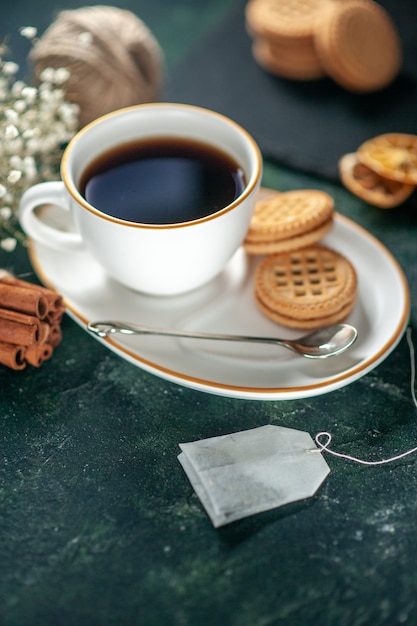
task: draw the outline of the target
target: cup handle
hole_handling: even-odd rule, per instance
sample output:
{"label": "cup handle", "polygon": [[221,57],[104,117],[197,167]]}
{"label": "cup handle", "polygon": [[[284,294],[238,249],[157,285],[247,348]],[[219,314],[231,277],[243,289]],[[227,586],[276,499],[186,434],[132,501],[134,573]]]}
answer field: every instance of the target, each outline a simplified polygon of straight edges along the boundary
{"label": "cup handle", "polygon": [[36,184],[23,193],[20,201],[18,214],[20,223],[25,233],[36,241],[50,248],[61,250],[75,250],[83,248],[83,244],[81,236],[78,232],[70,232],[58,229],[42,220],[35,214],[35,209],[43,205],[54,205],[60,209],[69,213],[70,209],[63,182],[61,181],[45,182]]}

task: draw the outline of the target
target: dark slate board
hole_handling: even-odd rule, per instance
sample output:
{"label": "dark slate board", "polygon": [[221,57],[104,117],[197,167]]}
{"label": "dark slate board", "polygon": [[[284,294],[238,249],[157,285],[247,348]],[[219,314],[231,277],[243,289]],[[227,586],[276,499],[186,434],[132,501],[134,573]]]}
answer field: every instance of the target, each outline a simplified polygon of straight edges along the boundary
{"label": "dark slate board", "polygon": [[253,59],[251,52],[251,42],[244,25],[244,1],[240,0],[222,24],[195,47],[184,61],[172,69],[168,77],[164,96],[166,100],[184,102],[207,107],[227,115],[245,127],[257,140],[265,157],[285,165],[330,178],[337,178],[337,161],[342,154],[355,150],[360,143],[369,138],[384,132],[398,132],[417,133],[417,3],[413,0],[384,0],[380,2],[391,15],[398,29],[403,43],[404,61],[401,74],[393,84],[381,92],[363,95],[349,93],[327,78],[312,82],[296,82],[275,77],[262,70]]}

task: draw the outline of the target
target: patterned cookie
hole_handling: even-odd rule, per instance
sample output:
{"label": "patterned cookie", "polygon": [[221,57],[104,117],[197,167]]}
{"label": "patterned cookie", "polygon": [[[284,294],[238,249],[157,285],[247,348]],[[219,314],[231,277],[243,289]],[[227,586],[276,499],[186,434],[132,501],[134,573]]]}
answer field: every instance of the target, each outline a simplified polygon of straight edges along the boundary
{"label": "patterned cookie", "polygon": [[356,153],[351,153],[343,156],[339,161],[339,174],[344,186],[357,196],[372,205],[382,208],[392,208],[400,205],[412,194],[415,188],[414,186],[385,178],[378,174],[363,163],[359,161]]}
{"label": "patterned cookie", "polygon": [[249,0],[246,6],[245,13],[247,29],[251,36],[265,38],[275,41],[298,41],[312,38],[316,24],[320,19],[322,8],[329,0]]}
{"label": "patterned cookie", "polygon": [[380,135],[365,142],[360,146],[357,152],[358,159],[373,170],[379,175],[392,180],[411,185],[417,185],[417,135],[398,133],[389,133]]}
{"label": "patterned cookie", "polygon": [[333,224],[334,202],[331,196],[324,191],[311,189],[304,189],[278,193],[257,202],[247,235],[244,242],[244,247],[249,254],[268,254],[293,250],[308,246],[318,241],[329,232]]}
{"label": "patterned cookie", "polygon": [[315,245],[301,250],[268,256],[263,259],[256,270],[254,291],[257,305],[264,314],[277,323],[290,327],[308,329],[318,328],[342,321],[351,311],[355,305],[357,294],[357,276],[352,264],[341,254],[329,248],[319,245]]}
{"label": "patterned cookie", "polygon": [[270,73],[286,78],[294,80],[313,80],[321,78],[325,75],[322,65],[312,41],[297,45],[291,44],[285,44],[273,42],[267,39],[255,38],[252,44],[252,52],[253,56],[260,66]]}
{"label": "patterned cookie", "polygon": [[364,92],[382,89],[392,82],[399,72],[402,60],[401,43],[396,28],[389,15],[379,4],[370,0],[350,0],[327,3],[315,35],[316,47],[323,66],[329,76],[343,87],[354,92]]}

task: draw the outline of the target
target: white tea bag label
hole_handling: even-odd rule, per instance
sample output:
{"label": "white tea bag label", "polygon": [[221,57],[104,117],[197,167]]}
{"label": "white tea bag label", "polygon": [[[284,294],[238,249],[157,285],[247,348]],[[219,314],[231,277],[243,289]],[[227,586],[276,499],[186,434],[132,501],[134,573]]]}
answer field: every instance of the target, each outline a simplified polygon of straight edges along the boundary
{"label": "white tea bag label", "polygon": [[330,469],[310,435],[306,432],[279,426],[267,425],[259,428],[193,442],[180,444],[181,453],[178,458],[192,485],[215,527],[264,511],[313,496],[327,476]]}

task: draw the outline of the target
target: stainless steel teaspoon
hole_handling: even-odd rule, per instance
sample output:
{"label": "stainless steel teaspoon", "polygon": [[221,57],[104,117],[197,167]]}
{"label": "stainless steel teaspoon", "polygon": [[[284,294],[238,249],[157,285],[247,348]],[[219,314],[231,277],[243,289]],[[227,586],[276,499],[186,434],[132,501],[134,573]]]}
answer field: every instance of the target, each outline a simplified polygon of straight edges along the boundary
{"label": "stainless steel teaspoon", "polygon": [[262,337],[199,332],[194,332],[183,330],[157,329],[139,325],[113,321],[97,321],[88,324],[87,329],[92,333],[102,338],[117,333],[128,335],[154,335],[213,340],[241,342],[248,342],[278,345],[289,349],[298,354],[308,358],[325,358],[340,354],[350,347],[356,340],[358,333],[355,327],[348,324],[338,324],[319,329],[293,340],[271,337]]}

